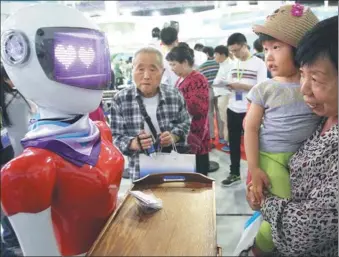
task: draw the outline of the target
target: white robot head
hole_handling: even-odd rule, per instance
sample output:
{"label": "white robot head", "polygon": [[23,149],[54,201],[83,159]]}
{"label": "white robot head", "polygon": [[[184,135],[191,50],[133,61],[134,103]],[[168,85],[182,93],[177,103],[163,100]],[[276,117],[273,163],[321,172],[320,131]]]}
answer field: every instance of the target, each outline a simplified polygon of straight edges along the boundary
{"label": "white robot head", "polygon": [[106,37],[100,32],[98,27],[89,20],[78,10],[58,4],[45,3],[21,9],[8,18],[2,26],[1,43],[1,59],[8,74],[15,87],[28,99],[32,100],[40,107],[68,115],[89,113],[98,107],[102,97],[103,89],[110,83],[111,75],[109,49]]}

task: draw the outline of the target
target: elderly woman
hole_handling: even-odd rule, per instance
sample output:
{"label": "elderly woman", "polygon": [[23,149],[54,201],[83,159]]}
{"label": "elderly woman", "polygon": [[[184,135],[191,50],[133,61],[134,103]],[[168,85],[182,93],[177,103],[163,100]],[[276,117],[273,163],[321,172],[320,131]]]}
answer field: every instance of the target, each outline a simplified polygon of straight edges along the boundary
{"label": "elderly woman", "polygon": [[208,112],[209,106],[209,85],[207,80],[200,72],[193,70],[194,60],[194,51],[184,44],[173,48],[166,57],[174,73],[179,76],[176,86],[183,96],[187,105],[187,109],[192,118],[189,135],[188,136],[187,141],[190,146],[190,152],[196,155],[196,171],[207,176],[209,169],[209,142],[210,138],[209,133]]}
{"label": "elderly woman", "polygon": [[305,101],[315,113],[323,118],[317,130],[299,149],[292,157],[289,163],[291,187],[291,199],[284,199],[268,194],[261,205],[255,202],[251,182],[247,188],[247,199],[252,209],[261,211],[263,217],[271,226],[273,240],[278,256],[338,256],[338,15],[322,21],[306,34],[299,44],[296,58],[301,66],[301,89]]}

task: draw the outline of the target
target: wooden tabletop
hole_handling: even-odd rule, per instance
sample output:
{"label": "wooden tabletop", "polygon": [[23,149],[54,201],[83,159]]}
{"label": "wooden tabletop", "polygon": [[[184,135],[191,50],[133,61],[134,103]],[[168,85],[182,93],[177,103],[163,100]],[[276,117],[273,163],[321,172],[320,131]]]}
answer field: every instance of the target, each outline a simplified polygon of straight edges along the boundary
{"label": "wooden tabletop", "polygon": [[[202,178],[200,174],[193,174],[194,176],[184,182],[159,183],[159,177],[155,176],[135,184],[132,190],[151,190],[154,195],[162,200],[164,208],[152,214],[144,214],[138,207],[135,200],[131,195],[127,195],[123,202],[113,215],[100,236],[88,254],[88,256],[217,256],[216,222],[214,186],[214,181],[206,177]],[[194,178],[195,175],[199,176]]]}

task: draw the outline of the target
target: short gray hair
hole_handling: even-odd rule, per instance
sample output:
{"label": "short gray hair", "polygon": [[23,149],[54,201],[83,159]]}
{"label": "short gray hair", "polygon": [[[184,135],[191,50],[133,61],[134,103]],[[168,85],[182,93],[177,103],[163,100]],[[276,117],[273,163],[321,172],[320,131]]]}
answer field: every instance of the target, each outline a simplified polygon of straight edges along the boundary
{"label": "short gray hair", "polygon": [[163,69],[164,67],[164,61],[163,54],[157,49],[153,47],[143,47],[134,53],[133,59],[133,63],[134,65],[134,61],[139,54],[142,53],[152,53],[156,54],[157,58],[159,62],[159,64]]}

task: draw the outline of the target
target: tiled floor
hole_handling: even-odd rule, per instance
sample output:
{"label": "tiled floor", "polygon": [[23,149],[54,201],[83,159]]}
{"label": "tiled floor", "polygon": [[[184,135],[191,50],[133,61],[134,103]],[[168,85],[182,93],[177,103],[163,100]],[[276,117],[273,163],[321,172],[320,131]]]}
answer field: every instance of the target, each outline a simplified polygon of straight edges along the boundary
{"label": "tiled floor", "polygon": [[[216,184],[217,234],[217,243],[222,249],[223,256],[231,256],[240,238],[242,230],[246,221],[252,213],[252,210],[249,208],[245,199],[245,185],[247,169],[247,162],[243,161],[241,163],[241,175],[243,183],[240,184],[233,187],[226,188],[221,186],[221,181],[228,176],[230,159],[228,154],[222,152],[214,149],[210,154],[210,160],[218,162],[220,166],[219,170],[208,175],[215,180]],[[131,186],[131,181],[128,179],[123,179],[121,185],[119,195],[123,196]]]}

